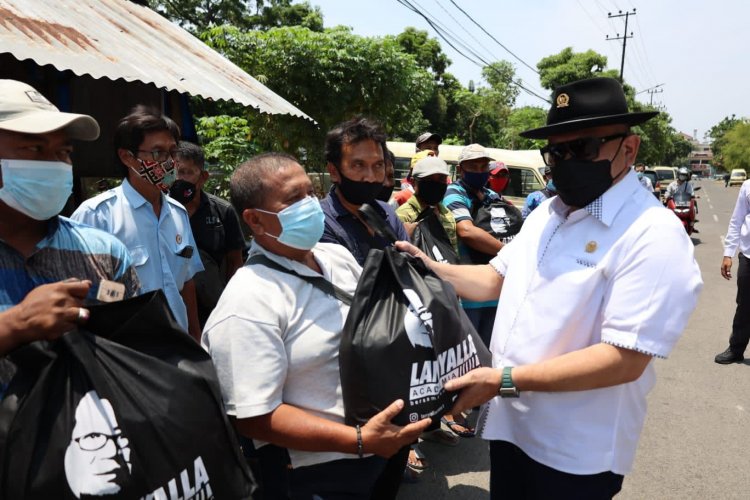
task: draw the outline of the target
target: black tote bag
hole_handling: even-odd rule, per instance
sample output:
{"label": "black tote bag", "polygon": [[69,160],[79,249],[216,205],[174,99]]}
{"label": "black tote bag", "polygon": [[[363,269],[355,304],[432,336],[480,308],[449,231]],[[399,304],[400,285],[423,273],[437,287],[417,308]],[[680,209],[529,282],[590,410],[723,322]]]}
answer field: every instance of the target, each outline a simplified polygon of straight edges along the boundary
{"label": "black tote bag", "polygon": [[[486,205],[476,201],[472,209],[473,224],[477,227],[487,232],[496,239],[506,243],[510,242],[521,229],[524,221],[521,212],[514,205],[503,199],[497,199]],[[463,263],[486,264],[496,256],[481,252],[468,247],[468,260],[465,258]]]}
{"label": "black tote bag", "polygon": [[36,342],[11,353],[17,372],[0,407],[0,499],[144,498],[247,499],[256,495],[256,485],[239,448],[236,435],[223,409],[219,386],[209,355],[178,327],[161,290],[121,302],[91,307],[91,316],[85,330],[73,331],[52,342]]}
{"label": "black tote bag", "polygon": [[491,356],[460,306],[453,287],[433,274],[421,261],[390,248],[382,250],[370,250],[344,328],[339,359],[346,422],[350,425],[362,424],[397,399],[404,399],[405,407],[392,422],[402,425],[428,417],[436,420],[451,408],[458,394],[444,391],[443,383],[448,379],[460,376],[479,366],[491,366]]}
{"label": "black tote bag", "polygon": [[411,242],[431,258],[438,262],[453,264],[459,264],[459,258],[454,249],[446,232],[437,215],[431,206],[420,213],[417,219],[417,224],[412,235]]}

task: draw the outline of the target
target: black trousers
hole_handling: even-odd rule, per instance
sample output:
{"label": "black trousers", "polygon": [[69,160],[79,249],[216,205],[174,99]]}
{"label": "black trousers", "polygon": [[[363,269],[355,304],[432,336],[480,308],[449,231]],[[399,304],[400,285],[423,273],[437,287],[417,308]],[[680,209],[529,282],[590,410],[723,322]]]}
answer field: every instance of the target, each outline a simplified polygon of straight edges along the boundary
{"label": "black trousers", "polygon": [[490,441],[491,470],[490,477],[490,500],[599,500],[612,499],[621,489],[624,476],[609,472],[590,475],[575,475],[559,471],[534,461],[518,447],[511,443],[503,441]]}
{"label": "black trousers", "polygon": [[472,308],[464,309],[464,310],[478,334],[486,346],[489,347],[497,311],[497,306],[490,306],[492,307]]}
{"label": "black trousers", "polygon": [[740,354],[744,353],[750,339],[750,260],[740,253],[738,270],[736,278],[737,282],[737,291],[736,302],[737,306],[732,327],[732,331],[729,342],[729,346],[732,351]]}
{"label": "black trousers", "polygon": [[361,459],[344,459],[303,467],[291,469],[291,500],[368,500],[372,493],[374,484],[382,472],[386,463],[386,459],[376,456]]}
{"label": "black trousers", "polygon": [[410,447],[406,446],[386,461],[385,467],[373,486],[371,500],[394,500],[400,488],[408,458]]}

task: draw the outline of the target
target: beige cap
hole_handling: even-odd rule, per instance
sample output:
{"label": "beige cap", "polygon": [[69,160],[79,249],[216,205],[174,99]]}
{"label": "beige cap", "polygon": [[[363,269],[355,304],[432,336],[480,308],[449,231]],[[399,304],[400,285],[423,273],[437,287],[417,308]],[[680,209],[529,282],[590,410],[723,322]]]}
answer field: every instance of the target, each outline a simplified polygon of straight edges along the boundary
{"label": "beige cap", "polygon": [[415,165],[412,172],[413,177],[418,178],[422,178],[437,174],[446,175],[446,176],[450,175],[449,168],[446,162],[437,157],[431,156],[432,157],[427,157],[418,161]]}
{"label": "beige cap", "polygon": [[94,118],[87,115],[61,112],[39,92],[27,84],[14,80],[0,79],[0,130],[30,134],[42,134],[64,129],[68,132],[70,138],[90,141],[98,138],[100,130],[98,124]]}
{"label": "beige cap", "polygon": [[485,158],[489,161],[495,160],[487,154],[485,147],[478,144],[470,144],[462,149],[459,155],[458,162],[460,164],[464,161]]}

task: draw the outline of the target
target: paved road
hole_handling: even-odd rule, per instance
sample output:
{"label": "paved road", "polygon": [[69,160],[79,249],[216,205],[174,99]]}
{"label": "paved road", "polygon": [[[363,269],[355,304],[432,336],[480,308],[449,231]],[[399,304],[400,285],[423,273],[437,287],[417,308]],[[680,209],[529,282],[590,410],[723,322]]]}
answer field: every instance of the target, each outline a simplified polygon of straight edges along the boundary
{"label": "paved road", "polygon": [[[712,357],[725,349],[734,312],[735,282],[727,282],[718,274],[723,251],[722,240],[740,188],[723,188],[723,182],[699,181],[694,184],[701,187],[699,204],[700,234],[693,235],[696,257],[703,272],[704,288],[699,303],[680,341],[668,360],[655,360],[659,381],[649,397],[649,409],[633,472],[627,477],[618,499],[750,499],[750,362],[725,366],[715,364]],[[465,439],[454,449],[426,443],[423,448],[431,461],[430,468],[423,473],[420,482],[403,486],[398,500],[483,499],[488,497],[489,465],[486,443],[476,439]],[[736,272],[736,258],[732,269]]]}

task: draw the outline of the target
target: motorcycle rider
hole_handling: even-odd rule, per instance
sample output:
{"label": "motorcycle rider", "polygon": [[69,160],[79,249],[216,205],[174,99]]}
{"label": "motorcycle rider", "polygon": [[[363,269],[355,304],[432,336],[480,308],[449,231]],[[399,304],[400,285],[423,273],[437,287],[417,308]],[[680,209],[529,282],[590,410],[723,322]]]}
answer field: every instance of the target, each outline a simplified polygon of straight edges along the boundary
{"label": "motorcycle rider", "polygon": [[665,202],[674,197],[677,192],[689,194],[694,199],[694,192],[692,184],[689,181],[690,173],[686,167],[680,167],[678,170],[677,180],[669,184],[665,194]]}
{"label": "motorcycle rider", "polygon": [[[686,193],[690,195],[691,199],[695,200],[694,190],[692,184],[689,180],[691,174],[687,167],[680,167],[678,170],[677,180],[669,184],[665,194],[665,204],[678,193]],[[698,212],[697,202],[694,202],[696,216]],[[693,226],[693,232],[698,233],[699,231]],[[698,219],[694,219],[693,224],[697,223]]]}

